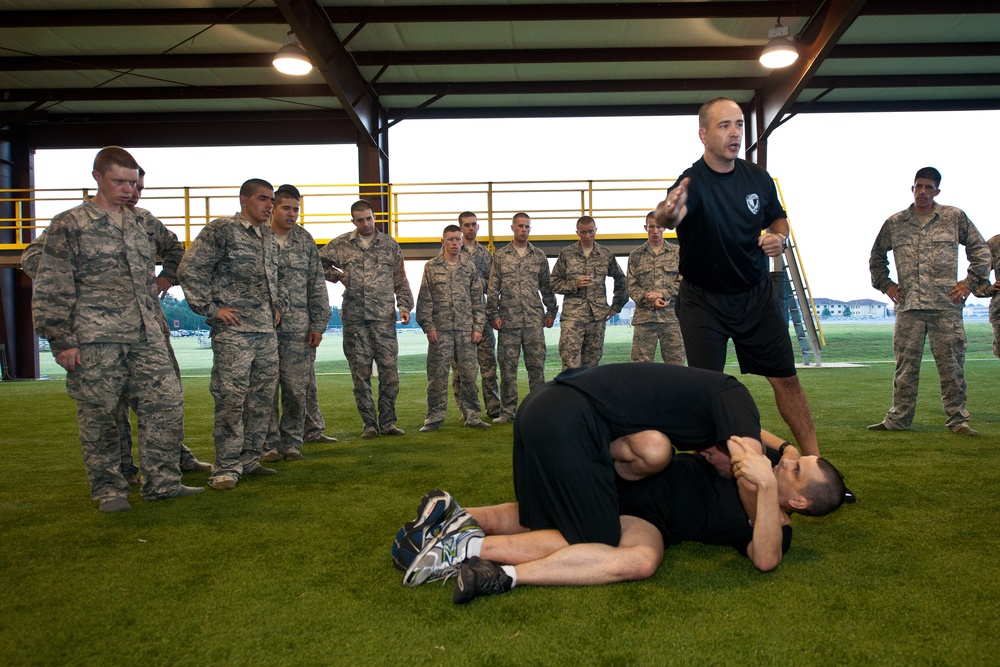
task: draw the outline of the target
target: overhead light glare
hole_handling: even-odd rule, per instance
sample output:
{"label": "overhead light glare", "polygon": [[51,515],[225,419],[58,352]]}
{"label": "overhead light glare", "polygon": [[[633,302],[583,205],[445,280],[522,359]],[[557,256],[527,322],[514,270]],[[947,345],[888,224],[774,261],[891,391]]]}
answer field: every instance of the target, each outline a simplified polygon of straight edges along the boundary
{"label": "overhead light glare", "polygon": [[762,52],[759,59],[762,65],[771,69],[787,67],[797,60],[798,54],[793,41],[788,37],[789,31],[788,27],[782,25],[779,17],[774,28],[768,31],[769,40]]}
{"label": "overhead light glare", "polygon": [[288,75],[301,76],[307,74],[312,70],[313,66],[308,56],[301,46],[294,33],[290,31],[284,39],[283,45],[274,56],[273,65],[279,71]]}

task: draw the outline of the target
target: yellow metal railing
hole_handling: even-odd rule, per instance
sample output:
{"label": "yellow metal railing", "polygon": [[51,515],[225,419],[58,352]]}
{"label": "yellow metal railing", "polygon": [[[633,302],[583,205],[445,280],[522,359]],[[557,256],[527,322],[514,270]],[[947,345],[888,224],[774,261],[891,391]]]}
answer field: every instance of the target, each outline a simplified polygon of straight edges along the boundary
{"label": "yellow metal railing", "polygon": [[[637,246],[646,238],[643,228],[646,213],[659,202],[675,179],[621,179],[613,180],[515,181],[498,182],[325,184],[300,186],[300,221],[321,244],[352,228],[350,205],[360,198],[372,200],[378,210],[384,197],[389,210],[377,212],[376,218],[401,245],[437,242],[445,225],[456,223],[459,212],[474,211],[480,220],[480,240],[493,248],[495,241],[511,239],[509,228],[513,215],[521,210],[532,216],[532,241],[575,241],[575,221],[584,214],[597,220],[600,241],[634,241]],[[139,205],[150,210],[188,246],[210,220],[234,213],[239,207],[237,186],[145,188]],[[22,250],[32,233],[47,226],[54,216],[93,194],[92,188],[40,190],[0,190],[0,216],[0,238],[14,237],[20,242],[0,244],[0,251]],[[792,231],[793,249],[804,283],[808,285],[800,251]],[[821,344],[825,344],[811,293],[806,293]],[[779,199],[785,201],[778,184]]]}
{"label": "yellow metal railing", "polygon": [[[574,238],[576,219],[585,214],[596,218],[602,238],[642,239],[645,214],[661,200],[672,179],[639,179],[631,180],[595,180],[372,184],[331,184],[298,186],[302,194],[300,220],[320,243],[352,229],[349,206],[360,197],[375,201],[385,197],[389,210],[376,213],[377,222],[386,223],[390,234],[401,242],[436,241],[445,225],[455,223],[459,212],[470,210],[479,216],[483,243],[510,238],[509,227],[513,214],[522,210],[532,215],[532,237],[538,240]],[[238,188],[234,186],[146,187],[139,205],[150,210],[187,245],[211,219],[238,211]],[[91,188],[74,189],[0,190],[0,216],[0,232],[11,231],[18,242],[0,244],[0,250],[23,249],[27,238],[48,225],[53,217],[95,193]]]}

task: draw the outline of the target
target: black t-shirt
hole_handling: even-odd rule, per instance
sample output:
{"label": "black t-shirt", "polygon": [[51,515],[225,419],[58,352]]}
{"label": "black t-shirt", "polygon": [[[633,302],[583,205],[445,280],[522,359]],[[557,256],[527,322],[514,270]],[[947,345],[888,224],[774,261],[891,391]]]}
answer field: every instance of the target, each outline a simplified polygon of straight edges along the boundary
{"label": "black t-shirt", "polygon": [[774,183],[767,171],[752,163],[737,158],[733,171],[726,173],[714,172],[702,158],[685,171],[677,182],[689,176],[687,214],[677,229],[680,248],[679,269],[685,280],[704,289],[728,293],[741,293],[757,285],[768,275],[768,258],[757,244],[760,232],[776,220],[787,217],[780,203]]}
{"label": "black t-shirt", "polygon": [[[666,547],[685,541],[694,541],[706,544],[729,546],[746,555],[748,545],[753,537],[753,529],[740,499],[735,479],[720,477],[712,466],[697,454],[675,454],[670,465],[658,474],[633,482],[616,478],[621,514],[640,517],[660,529]],[[782,553],[786,552],[791,545],[792,527],[788,525],[782,527]]]}
{"label": "black t-shirt", "polygon": [[758,409],[747,389],[735,378],[718,372],[660,363],[621,363],[566,371],[555,377],[554,382],[570,386],[587,395],[601,419],[607,423],[611,439],[648,429],[660,430],[670,438],[675,447],[682,450],[702,449],[713,444],[724,443],[731,435],[744,436],[760,439],[760,421]]}

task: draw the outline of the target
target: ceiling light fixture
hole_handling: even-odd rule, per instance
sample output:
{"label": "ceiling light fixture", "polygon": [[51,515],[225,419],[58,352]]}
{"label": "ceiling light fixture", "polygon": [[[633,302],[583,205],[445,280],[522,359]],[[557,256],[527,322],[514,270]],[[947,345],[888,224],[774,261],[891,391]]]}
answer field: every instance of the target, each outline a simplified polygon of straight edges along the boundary
{"label": "ceiling light fixture", "polygon": [[289,31],[284,40],[283,45],[274,56],[273,65],[279,71],[285,74],[297,76],[308,74],[313,68],[311,61],[293,32]]}
{"label": "ceiling light fixture", "polygon": [[789,28],[781,24],[779,17],[774,28],[768,30],[769,41],[763,50],[759,59],[762,65],[771,69],[787,67],[797,60],[798,54],[792,39],[788,37]]}

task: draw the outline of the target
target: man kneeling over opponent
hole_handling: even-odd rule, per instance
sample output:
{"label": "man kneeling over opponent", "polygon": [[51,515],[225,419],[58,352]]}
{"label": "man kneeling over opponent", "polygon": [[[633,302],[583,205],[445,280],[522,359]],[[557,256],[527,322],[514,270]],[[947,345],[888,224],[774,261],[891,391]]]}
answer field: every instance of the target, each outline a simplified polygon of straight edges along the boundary
{"label": "man kneeling over opponent", "polygon": [[[842,478],[828,461],[813,456],[801,457],[792,446],[771,447],[781,441],[763,432],[768,455],[761,455],[737,436],[728,441],[733,479],[722,478],[706,459],[694,454],[675,454],[665,469],[642,479],[626,480],[630,466],[617,464],[621,535],[618,546],[596,543],[568,543],[557,529],[528,530],[519,523],[519,507],[515,503],[463,510],[445,491],[434,491],[425,496],[418,509],[418,517],[401,530],[393,550],[397,567],[407,566],[403,582],[410,585],[458,576],[453,602],[465,604],[479,595],[506,592],[515,585],[594,585],[649,578],[661,564],[666,547],[687,540],[732,547],[748,557],[756,568],[764,572],[777,567],[791,543],[790,513],[823,516],[839,507],[844,497]],[[424,539],[415,557],[411,551],[416,545],[407,541],[417,535]]]}

